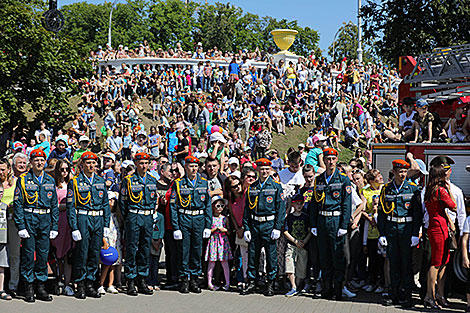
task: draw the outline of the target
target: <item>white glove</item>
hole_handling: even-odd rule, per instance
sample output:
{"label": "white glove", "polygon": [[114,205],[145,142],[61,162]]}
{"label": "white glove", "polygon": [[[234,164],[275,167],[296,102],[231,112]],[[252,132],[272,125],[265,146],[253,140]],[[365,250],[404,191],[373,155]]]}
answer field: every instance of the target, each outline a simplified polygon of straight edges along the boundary
{"label": "white glove", "polygon": [[183,236],[181,230],[176,230],[173,232],[173,236],[175,240],[182,240],[183,238]]}
{"label": "white glove", "polygon": [[79,230],[74,230],[76,231],[72,231],[72,238],[74,241],[78,241],[82,240],[82,238],[81,234]]}
{"label": "white glove", "polygon": [[30,238],[30,236],[27,230],[25,229],[18,231],[18,236],[23,239]]}
{"label": "white glove", "polygon": [[271,234],[271,238],[272,240],[276,240],[280,238],[280,234],[281,234],[279,230],[273,229]]}
{"label": "white glove", "polygon": [[317,228],[312,228],[311,231],[312,235],[317,236]]}
{"label": "white glove", "polygon": [[206,239],[210,237],[211,235],[211,230],[209,229],[204,229],[203,234],[203,238]]}
{"label": "white glove", "polygon": [[388,243],[385,236],[380,236],[382,237],[379,237],[378,241],[381,246],[385,247],[389,244]]}
{"label": "white glove", "polygon": [[411,238],[411,247],[417,246],[419,243],[419,237],[413,236]]}
{"label": "white glove", "polygon": [[248,244],[251,240],[251,232],[249,231],[245,231],[244,234],[244,239]]}
{"label": "white glove", "polygon": [[341,237],[347,234],[347,230],[343,229],[340,228],[338,231],[337,236],[340,237]]}
{"label": "white glove", "polygon": [[103,232],[103,237],[109,237],[110,233],[110,228],[108,227],[104,227]]}
{"label": "white glove", "polygon": [[52,231],[54,230],[50,231],[50,238],[51,240],[55,239],[58,235],[58,232],[56,231]]}

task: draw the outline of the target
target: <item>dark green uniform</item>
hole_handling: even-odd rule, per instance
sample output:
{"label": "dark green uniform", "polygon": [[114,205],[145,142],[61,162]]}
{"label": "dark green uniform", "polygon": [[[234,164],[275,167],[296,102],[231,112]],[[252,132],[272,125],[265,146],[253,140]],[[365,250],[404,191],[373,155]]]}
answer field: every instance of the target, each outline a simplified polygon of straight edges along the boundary
{"label": "dark green uniform", "polygon": [[315,178],[314,196],[311,203],[311,226],[317,230],[319,257],[321,272],[323,283],[323,293],[329,296],[332,290],[332,282],[336,291],[336,296],[340,295],[345,274],[346,263],[343,248],[345,240],[345,236],[338,237],[338,229],[347,230],[350,222],[352,205],[351,198],[352,189],[350,180],[345,174],[336,169],[328,180],[325,172]]}
{"label": "dark green uniform", "polygon": [[157,204],[157,179],[149,174],[144,177],[140,177],[136,172],[135,174],[125,177],[121,186],[121,204],[122,212],[125,218],[126,244],[125,273],[127,279],[134,279],[138,276],[143,277],[147,277],[149,273],[150,249],[152,234],[153,213]]}
{"label": "dark green uniform", "polygon": [[391,298],[395,301],[399,301],[399,291],[402,287],[405,291],[402,295],[402,300],[411,301],[411,294],[414,283],[413,279],[412,256],[411,237],[414,236],[418,237],[420,228],[422,223],[422,213],[419,187],[412,183],[405,181],[400,188],[396,186],[394,182],[385,184],[381,191],[379,205],[377,224],[380,236],[385,236],[387,240],[387,256],[390,262],[391,288]]}
{"label": "dark green uniform", "polygon": [[73,263],[73,274],[75,282],[80,282],[86,279],[94,282],[98,268],[100,251],[103,244],[103,227],[109,227],[110,221],[110,211],[107,191],[104,179],[96,174],[93,175],[91,183],[82,171],[68,183],[67,204],[67,213],[68,221],[72,231],[79,230],[81,234],[82,240],[77,241],[75,251]]}
{"label": "dark green uniform", "polygon": [[47,264],[50,242],[50,231],[58,231],[58,220],[59,212],[55,181],[50,175],[43,173],[41,181],[31,171],[24,174],[17,180],[13,205],[14,205],[14,221],[16,226],[19,231],[26,229],[31,238],[21,239],[21,255],[20,272],[21,276],[27,283],[31,283],[35,280],[42,282],[46,281],[48,276]]}
{"label": "dark green uniform", "polygon": [[195,181],[191,182],[187,176],[176,180],[173,185],[170,200],[170,210],[172,227],[176,230],[181,230],[183,238],[178,242],[179,254],[179,259],[178,266],[181,277],[198,276],[201,272],[201,258],[204,229],[210,229],[212,224],[212,210],[211,208],[208,183],[206,179],[197,174]]}
{"label": "dark green uniform", "polygon": [[249,279],[255,279],[258,273],[260,254],[262,247],[265,247],[267,267],[267,277],[269,281],[273,281],[277,275],[277,263],[276,240],[271,239],[271,234],[274,229],[281,231],[283,227],[286,214],[286,205],[284,199],[282,186],[270,177],[268,177],[263,184],[258,180],[249,187],[246,196],[246,201],[243,219],[243,226],[245,231],[250,231],[251,235],[251,239],[248,249],[248,264],[247,275]]}

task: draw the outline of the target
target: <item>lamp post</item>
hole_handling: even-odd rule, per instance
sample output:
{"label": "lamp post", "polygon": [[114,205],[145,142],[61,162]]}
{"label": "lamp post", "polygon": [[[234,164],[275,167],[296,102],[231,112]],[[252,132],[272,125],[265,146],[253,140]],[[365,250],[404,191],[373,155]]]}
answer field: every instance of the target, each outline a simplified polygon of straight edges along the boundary
{"label": "lamp post", "polygon": [[360,63],[361,62],[362,62],[363,57],[362,42],[362,19],[360,13],[361,15],[361,0],[358,0],[358,26],[357,24],[358,30],[358,40],[357,57]]}
{"label": "lamp post", "polygon": [[112,15],[115,4],[120,0],[115,0],[112,4],[109,18],[109,22],[108,37],[108,41],[109,47],[112,47],[111,35],[112,19]]}
{"label": "lamp post", "polygon": [[[335,34],[333,44],[333,62],[335,62],[336,56],[336,38],[341,29],[341,27],[340,27]],[[343,26],[345,27],[349,25],[356,25],[350,21],[348,23]]]}

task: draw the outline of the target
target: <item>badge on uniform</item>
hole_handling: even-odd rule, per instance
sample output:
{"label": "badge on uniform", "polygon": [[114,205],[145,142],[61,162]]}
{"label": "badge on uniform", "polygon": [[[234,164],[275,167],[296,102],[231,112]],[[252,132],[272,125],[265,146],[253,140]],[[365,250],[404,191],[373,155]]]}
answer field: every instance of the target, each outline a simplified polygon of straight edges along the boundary
{"label": "badge on uniform", "polygon": [[285,196],[284,192],[281,192],[280,196],[282,200],[285,200]]}
{"label": "badge on uniform", "polygon": [[268,196],[266,199],[267,203],[272,203],[273,201],[273,197],[272,196]]}
{"label": "badge on uniform", "polygon": [[155,192],[151,192],[150,195],[151,198],[154,198],[155,194]]}
{"label": "badge on uniform", "polygon": [[125,196],[127,195],[127,190],[124,186],[122,189],[121,187],[121,194]]}
{"label": "badge on uniform", "polygon": [[405,202],[405,208],[408,209],[410,208],[411,204],[410,202]]}
{"label": "badge on uniform", "polygon": [[72,199],[73,193],[74,192],[70,189],[69,191],[68,189],[67,197],[67,201],[68,203],[72,203],[73,197]]}
{"label": "badge on uniform", "polygon": [[99,194],[98,194],[100,198],[102,198],[104,193],[103,191],[99,191]]}
{"label": "badge on uniform", "polygon": [[349,194],[351,194],[352,190],[352,187],[350,186],[346,186],[346,192]]}
{"label": "badge on uniform", "polygon": [[53,194],[50,190],[47,194],[47,198],[50,199],[51,199]]}
{"label": "badge on uniform", "polygon": [[19,187],[16,187],[14,195],[14,200],[18,200],[20,194],[20,190]]}
{"label": "badge on uniform", "polygon": [[338,199],[340,195],[340,192],[338,191],[334,191],[333,194],[333,198]]}
{"label": "badge on uniform", "polygon": [[205,197],[204,193],[203,195],[201,195],[200,199],[201,197],[201,201],[204,201],[206,197]]}

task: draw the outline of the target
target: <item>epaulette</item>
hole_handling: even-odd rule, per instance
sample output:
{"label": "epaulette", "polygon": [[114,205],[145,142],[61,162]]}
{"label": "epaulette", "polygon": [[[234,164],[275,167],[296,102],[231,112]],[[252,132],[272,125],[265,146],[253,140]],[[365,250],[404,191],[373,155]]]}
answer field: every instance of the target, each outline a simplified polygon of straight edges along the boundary
{"label": "epaulette", "polygon": [[22,174],[21,173],[20,178],[22,177],[25,177],[28,173],[29,172],[26,172]]}
{"label": "epaulette", "polygon": [[181,180],[181,178],[178,178],[174,181],[176,182],[180,182]]}
{"label": "epaulette", "polygon": [[273,182],[276,183],[280,185],[281,183],[273,179]]}
{"label": "epaulette", "polygon": [[200,176],[201,180],[206,181],[208,180],[202,176]]}
{"label": "epaulette", "polygon": [[410,185],[413,186],[418,186],[413,182],[409,182]]}
{"label": "epaulette", "polygon": [[346,174],[342,172],[340,172],[340,175],[347,177],[347,174]]}
{"label": "epaulette", "polygon": [[50,175],[50,178],[54,179],[55,178],[51,175],[52,174],[46,173],[49,177]]}
{"label": "epaulette", "polygon": [[149,173],[148,174],[149,176],[155,179],[156,179],[156,177]]}

